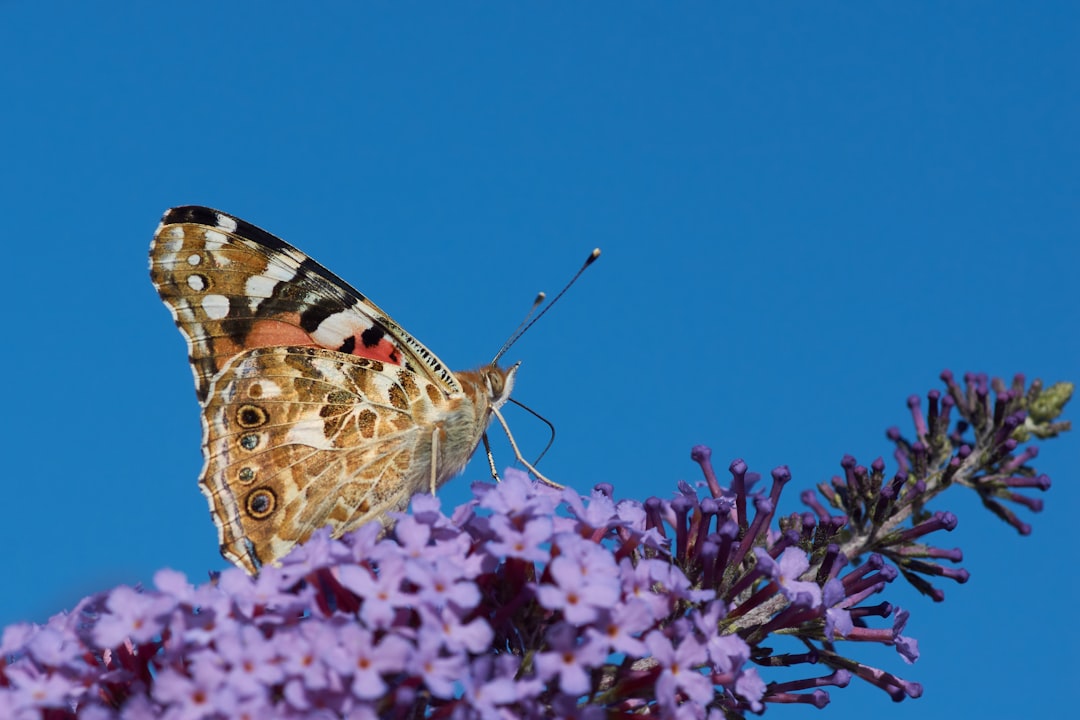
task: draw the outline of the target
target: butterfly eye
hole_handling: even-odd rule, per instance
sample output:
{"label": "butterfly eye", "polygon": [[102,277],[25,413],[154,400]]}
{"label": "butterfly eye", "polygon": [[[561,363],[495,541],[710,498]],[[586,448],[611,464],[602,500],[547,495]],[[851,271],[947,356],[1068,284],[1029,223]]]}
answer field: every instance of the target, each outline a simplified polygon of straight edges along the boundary
{"label": "butterfly eye", "polygon": [[490,367],[485,374],[491,395],[494,399],[501,397],[505,389],[505,383],[503,375],[496,367]]}

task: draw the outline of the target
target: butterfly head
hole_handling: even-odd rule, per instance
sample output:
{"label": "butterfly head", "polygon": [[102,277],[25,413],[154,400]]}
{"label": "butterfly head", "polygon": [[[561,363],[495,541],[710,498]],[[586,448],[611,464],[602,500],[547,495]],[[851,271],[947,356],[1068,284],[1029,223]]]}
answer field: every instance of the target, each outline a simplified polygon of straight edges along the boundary
{"label": "butterfly head", "polygon": [[502,368],[494,363],[486,366],[481,370],[481,374],[487,387],[487,395],[490,399],[491,406],[500,409],[510,398],[510,394],[514,389],[514,378],[517,374],[517,368],[522,364],[518,362],[507,368]]}
{"label": "butterfly head", "polygon": [[502,368],[493,363],[481,369],[480,374],[487,391],[490,405],[496,409],[500,408],[509,400],[513,387],[515,378],[520,362],[506,368]]}

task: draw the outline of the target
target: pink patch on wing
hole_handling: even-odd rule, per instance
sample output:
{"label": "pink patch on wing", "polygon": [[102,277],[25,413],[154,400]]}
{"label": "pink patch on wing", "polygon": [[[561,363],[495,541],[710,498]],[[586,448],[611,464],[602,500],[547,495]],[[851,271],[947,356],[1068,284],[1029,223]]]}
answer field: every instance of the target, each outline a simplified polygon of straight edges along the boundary
{"label": "pink patch on wing", "polygon": [[396,345],[384,337],[375,345],[371,347],[367,347],[361,339],[361,334],[357,333],[353,337],[355,341],[355,345],[351,353],[353,355],[370,359],[393,365],[402,365],[401,355]]}
{"label": "pink patch on wing", "polygon": [[259,347],[292,346],[299,346],[320,347],[309,334],[297,325],[286,321],[271,319],[263,319],[253,323],[250,331],[244,339],[244,346],[248,348]]}

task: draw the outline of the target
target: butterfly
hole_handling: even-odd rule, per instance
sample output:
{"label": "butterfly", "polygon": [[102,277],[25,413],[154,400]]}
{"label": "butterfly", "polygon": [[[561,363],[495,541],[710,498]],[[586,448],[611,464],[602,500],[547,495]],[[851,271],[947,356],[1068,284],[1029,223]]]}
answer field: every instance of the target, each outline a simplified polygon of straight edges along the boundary
{"label": "butterfly", "polygon": [[297,249],[269,233],[226,213],[194,205],[167,210],[150,247],[150,278],[186,340],[202,417],[204,463],[199,482],[217,528],[221,552],[228,560],[254,574],[327,524],[335,537],[368,521],[391,522],[387,514],[402,510],[414,493],[434,490],[463,469],[483,438],[493,415],[506,427],[499,410],[509,399],[519,364],[502,367],[493,362],[476,370],[454,372],[364,295]]}

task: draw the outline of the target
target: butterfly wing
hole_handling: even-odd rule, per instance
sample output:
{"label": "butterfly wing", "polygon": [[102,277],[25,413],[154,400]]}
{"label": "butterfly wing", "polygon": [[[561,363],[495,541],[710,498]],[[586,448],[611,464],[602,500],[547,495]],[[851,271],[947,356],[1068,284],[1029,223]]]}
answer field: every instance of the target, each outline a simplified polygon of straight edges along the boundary
{"label": "butterfly wing", "polygon": [[[434,461],[438,483],[462,469],[486,424],[488,399],[475,373],[454,374],[367,298],[291,245],[235,217],[203,207],[179,207],[166,212],[150,250],[151,278],[186,339],[203,416],[205,465],[199,482],[219,531],[222,554],[252,573],[328,523],[337,535],[369,519],[383,519],[387,511],[403,508],[412,494],[428,486]],[[436,459],[432,458],[432,432],[442,433],[443,443]]]}
{"label": "butterfly wing", "polygon": [[261,564],[276,559],[325,524],[337,535],[369,520],[385,521],[386,512],[402,509],[413,494],[427,488],[432,459],[431,417],[440,413],[439,393],[432,383],[406,370],[365,358],[354,358],[319,348],[267,346],[238,355],[217,377],[203,412],[206,463],[200,483],[219,529],[222,554],[254,573]]}
{"label": "butterfly wing", "polygon": [[381,309],[324,267],[284,241],[263,230],[230,215],[204,207],[188,206],[167,210],[150,246],[150,277],[187,342],[199,401],[205,403],[214,377],[233,356],[254,347],[281,346],[319,347],[395,365],[426,377],[448,394],[462,391],[457,379],[434,354],[394,323]]}

